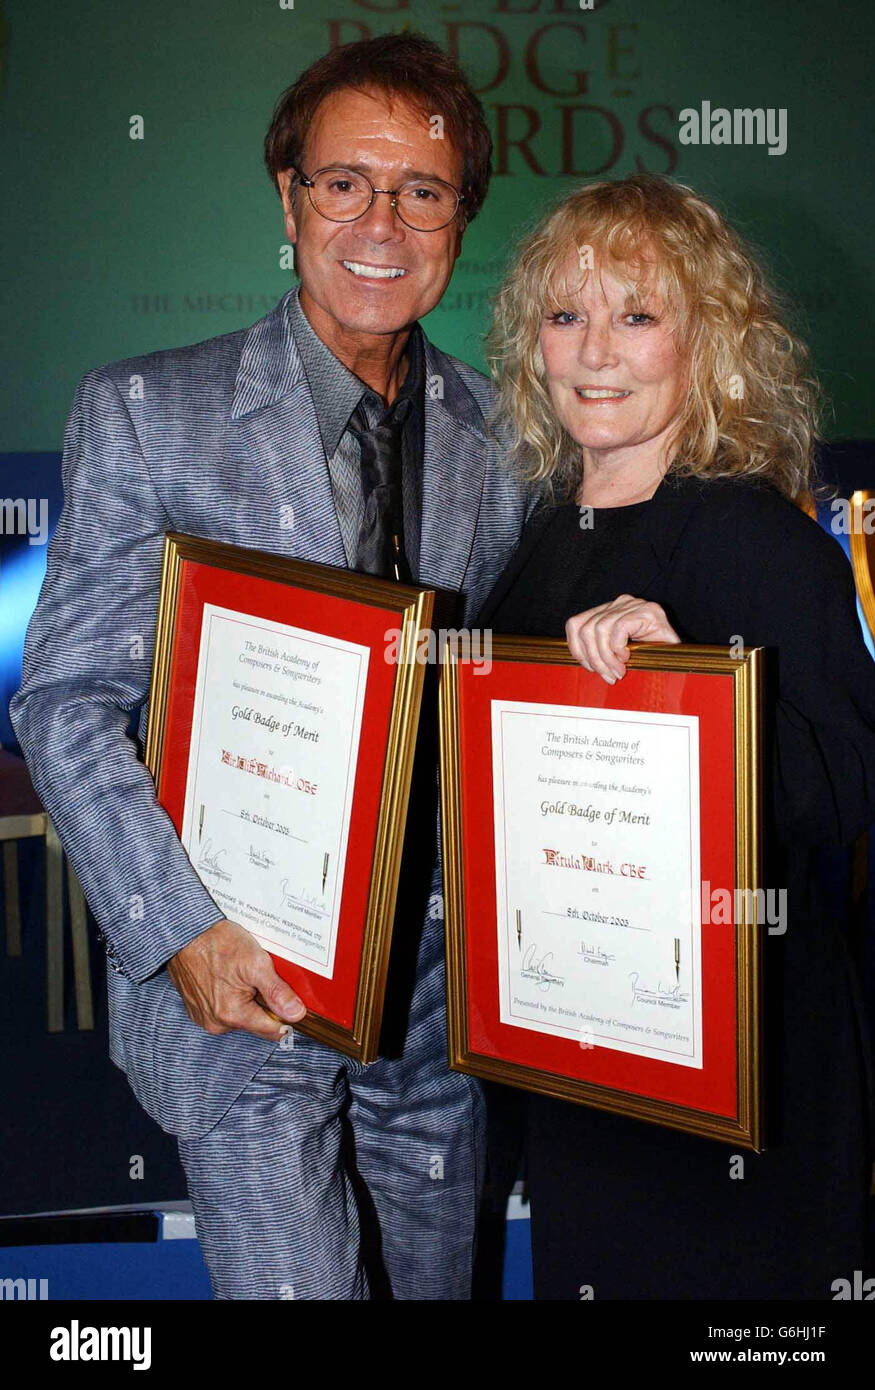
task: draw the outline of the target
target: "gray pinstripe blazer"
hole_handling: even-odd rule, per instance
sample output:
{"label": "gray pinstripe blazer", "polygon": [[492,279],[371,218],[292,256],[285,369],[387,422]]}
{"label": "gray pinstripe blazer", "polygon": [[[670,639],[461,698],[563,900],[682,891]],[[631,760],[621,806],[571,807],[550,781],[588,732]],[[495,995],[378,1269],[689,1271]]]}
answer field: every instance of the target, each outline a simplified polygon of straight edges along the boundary
{"label": "gray pinstripe blazer", "polygon": [[[169,957],[222,916],[183,851],[128,729],[139,710],[139,744],[144,736],[163,537],[172,530],[344,567],[345,556],[316,414],[286,313],[292,291],[252,327],[186,347],[123,360],[85,374],[77,390],[63,445],[64,507],[49,549],[46,579],[27,634],[22,685],[11,704],[11,717],[34,781],[88,897],[110,955],[110,1049],[146,1110],[166,1129],[186,1138],[204,1132],[218,1120],[275,1045],[242,1032],[213,1037],[191,1022],[164,966]],[[463,621],[469,623],[514,548],[533,502],[504,466],[484,420],[492,395],[486,377],[426,343],[427,375],[443,379],[443,399],[427,397],[419,582],[463,593]]]}

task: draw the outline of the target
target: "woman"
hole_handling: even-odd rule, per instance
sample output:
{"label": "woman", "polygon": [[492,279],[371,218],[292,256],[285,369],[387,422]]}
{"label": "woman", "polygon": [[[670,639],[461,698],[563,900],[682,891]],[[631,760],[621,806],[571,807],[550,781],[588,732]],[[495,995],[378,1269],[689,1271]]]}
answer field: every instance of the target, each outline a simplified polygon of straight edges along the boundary
{"label": "woman", "polygon": [[612,682],[622,679],[631,639],[767,647],[777,668],[768,714],[774,737],[766,770],[767,885],[788,887],[786,932],[765,937],[767,1152],[744,1155],[743,1179],[727,1145],[534,1094],[527,1099],[527,1173],[531,1202],[536,1298],[608,1298],[832,1298],[832,1282],[865,1268],[864,1236],[871,1157],[863,1016],[835,902],[820,900],[813,875],[815,847],[848,844],[875,820],[875,669],[861,639],[851,573],[839,546],[793,503],[813,485],[814,394],[801,344],[789,333],[757,263],[716,211],[688,188],[645,175],[587,186],[568,197],[522,245],[498,298],[492,339],[502,420],[521,466],[551,492],[477,621],[500,632],[566,637],[582,664]]}

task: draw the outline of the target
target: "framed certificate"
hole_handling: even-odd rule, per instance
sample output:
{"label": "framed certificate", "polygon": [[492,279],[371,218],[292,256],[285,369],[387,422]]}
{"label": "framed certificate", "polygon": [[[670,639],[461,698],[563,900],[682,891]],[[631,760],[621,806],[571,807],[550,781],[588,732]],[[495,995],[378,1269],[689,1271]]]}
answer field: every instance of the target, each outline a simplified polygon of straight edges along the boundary
{"label": "framed certificate", "polygon": [[184,848],[222,915],[246,927],[272,956],[276,970],[298,993],[309,1011],[297,1028],[364,1062],[376,1057],[423,675],[422,663],[405,659],[430,623],[434,593],[343,570],[169,533],[165,541],[146,754],[160,800],[177,829]]}
{"label": "framed certificate", "polygon": [[490,668],[450,659],[441,676],[441,740],[443,854],[448,963],[450,1061],[454,1069],[756,1149],[762,1148],[760,1015],[759,830],[760,651],[737,657],[721,647],[634,645],[625,677],[613,687],[579,666],[562,640],[495,638]]}

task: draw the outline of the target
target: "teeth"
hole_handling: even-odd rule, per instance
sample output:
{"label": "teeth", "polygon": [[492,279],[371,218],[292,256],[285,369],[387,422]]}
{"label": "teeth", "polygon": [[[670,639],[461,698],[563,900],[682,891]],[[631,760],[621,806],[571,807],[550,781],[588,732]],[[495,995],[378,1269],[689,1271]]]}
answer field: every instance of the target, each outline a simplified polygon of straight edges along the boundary
{"label": "teeth", "polygon": [[397,278],[407,273],[403,268],[372,266],[343,260],[342,265],[356,275],[371,278]]}
{"label": "teeth", "polygon": [[593,400],[608,399],[623,399],[631,393],[627,391],[621,391],[606,389],[585,389],[575,388],[577,394],[583,399]]}

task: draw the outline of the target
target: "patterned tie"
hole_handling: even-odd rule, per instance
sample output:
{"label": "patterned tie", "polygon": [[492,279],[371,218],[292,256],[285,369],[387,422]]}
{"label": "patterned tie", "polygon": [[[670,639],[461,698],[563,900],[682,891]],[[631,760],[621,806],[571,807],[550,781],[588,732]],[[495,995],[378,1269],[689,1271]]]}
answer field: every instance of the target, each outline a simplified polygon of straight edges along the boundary
{"label": "patterned tie", "polygon": [[358,570],[407,583],[412,579],[403,548],[402,456],[402,431],[412,402],[406,398],[397,401],[372,428],[368,426],[362,403],[357,406],[350,420],[349,429],[359,442],[361,451],[361,467],[365,509],[358,540],[356,566]]}

